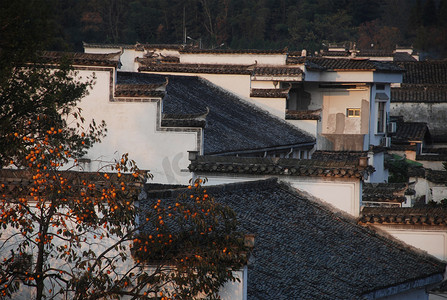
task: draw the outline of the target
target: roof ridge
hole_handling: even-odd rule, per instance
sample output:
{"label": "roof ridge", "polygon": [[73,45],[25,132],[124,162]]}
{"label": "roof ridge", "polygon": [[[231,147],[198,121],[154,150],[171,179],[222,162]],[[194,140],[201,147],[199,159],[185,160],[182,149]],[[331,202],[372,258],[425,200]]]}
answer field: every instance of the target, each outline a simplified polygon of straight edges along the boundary
{"label": "roof ridge", "polygon": [[[250,181],[229,183],[225,183],[214,185],[206,185],[206,181],[202,186],[209,193],[212,198],[212,193],[223,191],[224,192],[230,190],[234,191],[240,189],[253,189],[258,188],[265,189],[270,188],[274,186],[279,186],[278,178],[274,177],[272,178]],[[139,200],[146,199],[149,197],[153,198],[162,197],[177,197],[190,190],[186,187],[172,188],[153,190],[146,190],[146,187],[150,187],[150,184],[145,184],[143,190],[145,194],[141,196]],[[145,198],[141,198],[143,196]]]}

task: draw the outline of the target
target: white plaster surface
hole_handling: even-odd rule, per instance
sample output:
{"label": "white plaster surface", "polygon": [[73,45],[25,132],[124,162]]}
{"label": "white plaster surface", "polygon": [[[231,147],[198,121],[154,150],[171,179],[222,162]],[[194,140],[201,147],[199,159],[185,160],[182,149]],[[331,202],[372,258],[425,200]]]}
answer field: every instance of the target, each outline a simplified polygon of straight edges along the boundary
{"label": "white plaster surface", "polygon": [[213,64],[218,64],[241,65],[259,64],[266,65],[286,65],[286,55],[282,54],[242,54],[238,53],[234,54],[230,53],[222,53],[218,54],[212,53],[182,53],[180,57],[180,63],[190,63]]}
{"label": "white plaster surface", "polygon": [[395,229],[386,227],[378,226],[393,236],[402,241],[410,245],[420,249],[427,252],[427,253],[445,261],[447,260],[447,230],[429,230],[407,229]]}
{"label": "white plaster surface", "polygon": [[[106,136],[101,143],[97,143],[90,149],[85,157],[91,159],[92,163],[88,167],[87,171],[94,171],[121,157],[123,153],[128,153],[130,158],[135,160],[140,169],[149,169],[154,176],[154,182],[165,183],[178,183],[187,184],[191,176],[189,172],[182,172],[189,164],[187,151],[197,150],[197,132],[158,131],[156,117],[158,113],[157,102],[110,102],[109,95],[109,88],[110,72],[96,72],[96,83],[93,89],[87,97],[83,99],[79,105],[83,110],[83,116],[88,124],[93,118],[98,124],[102,119],[106,122],[108,131]],[[91,71],[80,71],[81,75],[85,78]]]}
{"label": "white plaster surface", "polygon": [[[310,177],[280,176],[280,180],[288,183],[295,188],[302,190],[320,199],[336,208],[356,217],[359,216],[360,206],[360,182],[353,180],[327,180],[317,177]],[[219,175],[221,176],[211,175],[201,176],[200,173],[194,173],[195,177],[207,178],[207,185],[212,185],[250,181],[255,180],[259,180],[279,176],[270,176],[230,175]]]}

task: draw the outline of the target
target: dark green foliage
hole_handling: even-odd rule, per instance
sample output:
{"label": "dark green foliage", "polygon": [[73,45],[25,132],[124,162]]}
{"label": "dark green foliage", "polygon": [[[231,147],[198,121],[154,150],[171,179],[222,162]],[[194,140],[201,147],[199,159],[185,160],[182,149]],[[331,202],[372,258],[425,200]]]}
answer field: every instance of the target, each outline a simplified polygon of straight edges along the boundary
{"label": "dark green foliage", "polygon": [[[86,128],[87,134],[81,137],[79,129],[83,129],[83,120],[75,109],[75,104],[87,94],[88,88],[92,86],[94,78],[87,78],[82,82],[75,79],[76,73],[70,68],[68,60],[64,61],[56,68],[48,68],[41,59],[41,53],[47,47],[54,47],[57,43],[53,30],[55,21],[51,13],[52,1],[31,1],[19,0],[2,2],[0,10],[0,18],[2,33],[0,40],[0,168],[9,165],[12,161],[18,167],[26,166],[25,158],[29,147],[29,138],[38,141],[43,139],[49,130],[60,129],[55,141],[66,145],[74,155],[81,156],[89,146],[103,135],[104,124],[97,125],[93,123]],[[66,123],[68,117],[74,118],[79,124],[78,128],[69,128]]]}
{"label": "dark green foliage", "polygon": [[[339,43],[356,42],[363,37],[360,29],[371,23],[375,24],[377,38],[384,39],[382,43],[374,42],[374,49],[388,49],[390,44],[416,45],[422,50],[432,51],[445,56],[445,43],[440,37],[445,37],[447,1],[421,0],[414,1],[398,0],[379,0],[375,1],[363,0],[300,0],[264,0],[260,1],[248,0],[189,0],[185,1],[149,0],[53,0],[55,39],[52,49],[60,49],[64,44],[78,51],[82,51],[82,41],[93,43],[133,43],[181,44],[185,42],[189,44],[201,45],[206,48],[222,47],[237,48],[281,49],[287,47],[291,50],[300,50],[304,48],[313,51],[319,50],[329,43]],[[364,42],[361,46],[370,48],[371,42]],[[423,39],[424,35],[430,38]]]}
{"label": "dark green foliage", "polygon": [[390,173],[389,180],[387,180],[391,183],[395,183],[408,182],[408,168],[409,164],[407,163],[405,159],[392,159],[387,161],[387,163],[388,169]]}
{"label": "dark green foliage", "polygon": [[441,202],[429,201],[427,204],[427,206],[432,207],[438,207],[445,208],[446,210],[447,206],[447,199],[445,198],[440,201]]}

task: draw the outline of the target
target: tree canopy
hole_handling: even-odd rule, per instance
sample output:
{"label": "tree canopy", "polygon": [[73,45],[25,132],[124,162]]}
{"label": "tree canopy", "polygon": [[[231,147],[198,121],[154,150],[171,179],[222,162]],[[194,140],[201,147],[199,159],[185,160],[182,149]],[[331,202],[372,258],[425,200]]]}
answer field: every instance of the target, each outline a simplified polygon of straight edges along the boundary
{"label": "tree canopy", "polygon": [[[360,42],[360,46],[387,50],[390,44],[407,46],[413,45],[419,50],[445,56],[446,42],[446,1],[422,0],[379,0],[375,1],[361,0],[297,0],[237,0],[189,0],[185,1],[147,0],[126,1],[122,0],[59,0],[57,4],[57,21],[60,38],[77,50],[82,49],[82,41],[93,43],[177,43],[199,43],[208,48],[214,47],[276,49],[287,47],[291,50],[320,50],[330,43]],[[372,26],[376,32],[369,42],[365,28]],[[376,43],[377,38],[384,42]]]}

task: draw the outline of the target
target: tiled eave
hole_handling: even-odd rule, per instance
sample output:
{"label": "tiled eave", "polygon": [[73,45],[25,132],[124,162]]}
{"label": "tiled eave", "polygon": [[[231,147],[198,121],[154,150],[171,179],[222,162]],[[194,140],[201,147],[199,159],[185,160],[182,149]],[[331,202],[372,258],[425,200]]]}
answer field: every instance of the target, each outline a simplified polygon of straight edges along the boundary
{"label": "tiled eave", "polygon": [[[433,183],[444,185],[447,183],[447,171],[443,170],[434,170],[421,167],[414,167],[408,169],[409,177],[415,177],[424,178],[429,181]],[[425,159],[420,159],[423,160],[427,160]],[[441,160],[444,161],[446,160]]]}
{"label": "tiled eave", "polygon": [[392,136],[393,141],[398,143],[411,142],[422,143],[427,133],[427,123],[423,122],[397,122],[397,130],[393,137]]}
{"label": "tiled eave", "polygon": [[286,120],[320,120],[321,116],[321,109],[317,109],[319,110],[308,110],[304,111],[290,110],[286,110],[286,117],[285,115]]}
{"label": "tiled eave", "polygon": [[447,226],[447,210],[443,208],[387,208],[365,207],[362,211],[358,222],[361,224],[370,224],[393,225],[420,225],[443,226]]}
{"label": "tiled eave", "polygon": [[180,53],[189,54],[263,54],[267,55],[278,54],[286,54],[287,50],[283,49],[279,50],[272,50],[250,49],[208,49],[189,48],[181,50],[180,49]]}
{"label": "tiled eave", "polygon": [[93,43],[89,43],[83,42],[83,47],[86,48],[112,48],[121,49],[119,48],[128,49],[133,49],[137,46],[129,44],[107,44]]}
{"label": "tiled eave", "polygon": [[165,93],[165,88],[166,84],[149,84],[145,85],[139,84],[117,84],[115,91],[115,97],[155,97],[160,98],[164,97]]}
{"label": "tiled eave", "polygon": [[70,63],[74,65],[97,66],[114,67],[118,67],[120,63],[119,59],[120,57],[120,52],[108,54],[99,54],[83,53],[65,52],[45,51],[40,55],[44,63],[52,63],[56,64],[61,63],[65,58]]}
{"label": "tiled eave", "polygon": [[365,163],[368,153],[367,151],[331,151],[321,150],[317,150],[312,154],[312,158],[315,160],[330,162],[336,161],[339,162],[349,162],[349,163],[354,165],[359,163],[360,159],[365,159]]}
{"label": "tiled eave", "polygon": [[250,97],[270,98],[287,98],[289,89],[251,89]]}
{"label": "tiled eave", "polygon": [[181,115],[179,114],[165,114],[167,113],[162,114],[161,125],[161,126],[166,127],[199,127],[204,128],[206,124],[206,115],[209,113],[207,112],[203,114],[185,114]]}
{"label": "tiled eave", "polygon": [[445,154],[427,154],[421,153],[423,154],[416,155],[416,160],[419,161],[443,161],[441,162],[447,161],[447,155]]}
{"label": "tiled eave", "polygon": [[398,203],[403,203],[406,199],[404,195],[407,189],[407,185],[398,183],[364,183],[363,187],[362,196],[362,202]]}
{"label": "tiled eave", "polygon": [[302,76],[304,72],[298,67],[272,66],[257,66],[253,67],[253,76],[267,76],[265,75],[272,76]]}
{"label": "tiled eave", "polygon": [[399,63],[400,66],[406,70],[406,72],[403,77],[403,83],[420,84],[446,84],[447,80],[447,60],[440,60],[438,61],[426,61],[404,62]]}
{"label": "tiled eave", "polygon": [[248,66],[226,65],[202,64],[142,64],[139,69],[139,71],[154,72],[166,72],[189,73],[194,73],[217,74],[242,74],[251,75],[253,70],[248,69]]}
{"label": "tiled eave", "polygon": [[425,102],[436,103],[443,103],[447,102],[447,84],[442,85],[440,84],[402,84],[401,87],[391,89],[391,102],[420,102],[427,103]]}
{"label": "tiled eave", "polygon": [[234,173],[245,174],[268,175],[279,175],[302,176],[323,177],[346,178],[362,178],[373,171],[371,167],[361,167],[355,164],[345,162],[333,161],[305,160],[278,158],[250,158],[227,156],[199,156],[194,160],[192,160],[188,168],[191,172],[218,173]]}
{"label": "tiled eave", "polygon": [[392,138],[392,143],[390,149],[390,150],[397,151],[417,151],[417,146],[416,144],[412,145],[408,144],[409,143],[401,144],[396,144],[396,143]]}
{"label": "tiled eave", "polygon": [[139,71],[154,72],[167,72],[190,73],[226,74],[236,74],[251,75],[259,79],[265,77],[282,80],[283,78],[290,79],[289,77],[299,78],[297,79],[302,81],[303,71],[297,67],[273,66],[239,65],[209,64],[194,64],[176,63],[172,61],[165,63],[162,62],[154,63],[154,59],[142,58],[136,58],[140,65]]}
{"label": "tiled eave", "polygon": [[[170,63],[177,63],[177,65],[180,61],[180,58],[175,56],[162,56],[160,57],[148,57],[143,59],[145,64],[151,64]],[[143,60],[140,58],[135,59],[138,61],[139,61]]]}
{"label": "tiled eave", "polygon": [[[29,170],[23,169],[0,169],[0,189],[2,194],[6,196],[6,198],[23,197],[28,197],[30,192],[29,188],[36,182],[33,178],[35,174]],[[133,178],[132,174],[121,174],[119,178],[117,173],[91,172],[63,171],[57,171],[56,174],[59,174],[65,178],[72,180],[74,184],[79,183],[79,186],[82,186],[82,181],[86,180],[90,182],[94,182],[97,186],[105,186],[113,182],[120,182],[124,179],[128,181],[128,186],[131,187],[140,188],[143,184],[144,171],[141,170],[140,180],[131,181]],[[108,174],[110,181],[103,180],[105,174]]]}
{"label": "tiled eave", "polygon": [[405,71],[403,69],[394,63],[390,62],[373,61],[368,59],[360,59],[328,58],[307,58],[305,62],[306,68],[311,71],[353,71],[392,72],[396,72],[400,73]]}

